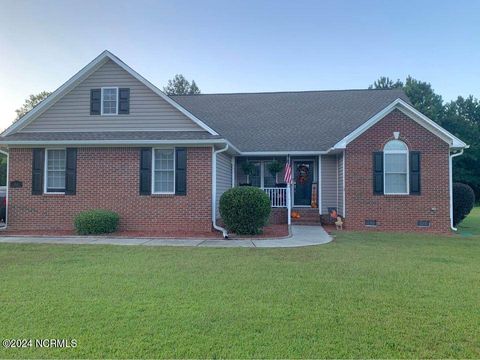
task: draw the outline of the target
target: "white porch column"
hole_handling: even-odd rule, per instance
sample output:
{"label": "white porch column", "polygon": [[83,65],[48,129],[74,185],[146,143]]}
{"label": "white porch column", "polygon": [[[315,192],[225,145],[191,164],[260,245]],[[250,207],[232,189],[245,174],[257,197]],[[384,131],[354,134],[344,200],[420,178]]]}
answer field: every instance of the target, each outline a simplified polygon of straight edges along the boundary
{"label": "white porch column", "polygon": [[[287,202],[287,217],[288,215],[287,223],[290,227],[291,223],[291,213],[292,209],[291,192],[291,185],[289,182],[287,185],[286,195],[287,194],[286,198]],[[287,159],[286,160],[292,167],[292,179],[294,175],[293,172],[293,167],[291,163],[290,155],[287,155]]]}
{"label": "white porch column", "polygon": [[287,210],[287,217],[288,217],[287,221],[288,225],[291,225],[291,208],[292,210],[291,203],[291,188],[290,184],[287,184],[286,194]]}

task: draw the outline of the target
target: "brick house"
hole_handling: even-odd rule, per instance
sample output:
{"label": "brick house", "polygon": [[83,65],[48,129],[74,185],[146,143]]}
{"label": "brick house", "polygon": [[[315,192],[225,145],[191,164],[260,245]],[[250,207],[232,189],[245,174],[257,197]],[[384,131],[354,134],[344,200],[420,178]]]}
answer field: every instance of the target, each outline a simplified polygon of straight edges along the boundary
{"label": "brick house", "polygon": [[[115,210],[121,217],[121,228],[125,230],[202,232],[220,230],[218,205],[221,194],[229,188],[246,184],[262,188],[269,195],[273,209],[272,222],[290,222],[289,212],[298,211],[304,220],[327,221],[333,212],[345,219],[345,229],[359,230],[449,232],[452,225],[451,165],[453,156],[461,154],[466,144],[413,108],[402,90],[356,90],[168,96],[112,54],[106,50],[30,112],[5,130],[0,139],[0,146],[9,153],[7,225],[9,230],[72,230],[74,215],[81,211],[98,208]],[[284,185],[283,172],[271,172],[272,163],[291,164],[294,184]]]}

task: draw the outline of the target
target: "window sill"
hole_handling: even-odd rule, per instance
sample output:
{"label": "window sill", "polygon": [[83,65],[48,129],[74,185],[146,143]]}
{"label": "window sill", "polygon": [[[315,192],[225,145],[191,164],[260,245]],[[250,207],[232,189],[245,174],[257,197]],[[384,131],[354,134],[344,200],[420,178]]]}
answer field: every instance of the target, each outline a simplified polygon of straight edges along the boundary
{"label": "window sill", "polygon": [[149,196],[154,197],[161,197],[159,198],[165,197],[169,198],[170,197],[174,197],[177,195],[174,193],[153,193]]}
{"label": "window sill", "polygon": [[66,196],[65,193],[54,193],[44,192],[43,194],[44,196],[53,197],[62,197]]}

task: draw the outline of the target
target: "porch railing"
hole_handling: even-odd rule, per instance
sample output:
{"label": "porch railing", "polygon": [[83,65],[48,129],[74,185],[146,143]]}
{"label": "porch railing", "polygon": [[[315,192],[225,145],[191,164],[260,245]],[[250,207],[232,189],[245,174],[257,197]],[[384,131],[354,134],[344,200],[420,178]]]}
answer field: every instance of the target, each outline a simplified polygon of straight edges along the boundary
{"label": "porch railing", "polygon": [[287,188],[262,188],[264,192],[268,195],[270,199],[271,207],[278,208],[282,208],[287,207]]}

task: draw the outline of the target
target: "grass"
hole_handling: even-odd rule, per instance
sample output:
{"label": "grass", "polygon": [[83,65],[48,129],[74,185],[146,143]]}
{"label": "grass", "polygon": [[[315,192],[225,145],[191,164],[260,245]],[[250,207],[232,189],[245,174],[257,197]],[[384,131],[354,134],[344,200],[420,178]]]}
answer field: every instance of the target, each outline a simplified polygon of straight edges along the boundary
{"label": "grass", "polygon": [[0,349],[0,358],[114,358],[157,358],[359,358],[480,358],[480,235],[443,237],[423,235],[401,235],[341,232],[333,243],[321,246],[293,249],[267,249],[147,248],[143,247],[0,244],[0,338],[74,338],[79,342],[75,349],[30,348],[22,349]]}
{"label": "grass", "polygon": [[480,236],[480,207],[475,207],[467,217],[458,227],[458,228],[460,235],[467,236]]}

